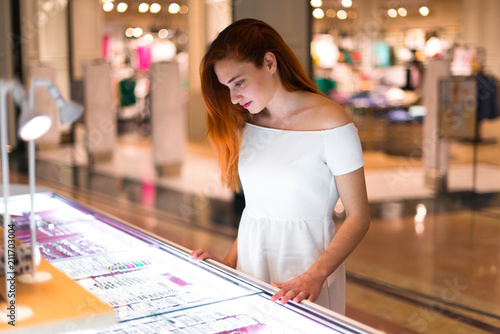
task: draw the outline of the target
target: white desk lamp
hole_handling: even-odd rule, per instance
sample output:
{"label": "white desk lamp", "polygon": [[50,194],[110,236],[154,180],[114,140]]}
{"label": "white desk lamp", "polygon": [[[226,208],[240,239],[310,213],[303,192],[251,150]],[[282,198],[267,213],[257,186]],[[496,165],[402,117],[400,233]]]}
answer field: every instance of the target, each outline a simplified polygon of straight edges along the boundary
{"label": "white desk lamp", "polygon": [[[4,200],[4,218],[3,222],[4,246],[4,260],[5,282],[7,304],[15,306],[15,295],[9,292],[10,285],[15,281],[15,274],[14,269],[9,267],[9,253],[8,255],[9,246],[15,247],[15,241],[13,237],[9,238],[14,233],[9,233],[9,229],[12,228],[11,219],[8,209],[9,187],[9,170],[7,134],[8,129],[7,124],[7,94],[11,91],[14,102],[22,108],[21,115],[20,133],[26,133],[27,129],[31,129],[30,133],[32,138],[40,136],[47,131],[50,126],[52,121],[49,116],[40,114],[34,111],[29,111],[25,91],[23,87],[18,81],[12,80],[0,80],[0,129],[2,188]],[[30,312],[28,307],[26,313]]]}
{"label": "white desk lamp", "polygon": [[[50,273],[41,273],[37,271],[37,265],[40,255],[36,237],[37,224],[34,206],[35,180],[35,139],[42,135],[38,133],[41,127],[47,125],[41,122],[35,126],[31,127],[27,124],[22,123],[26,120],[21,117],[19,135],[23,140],[28,141],[29,180],[29,185],[31,200],[30,223],[30,230],[32,250],[32,275],[26,275],[19,278],[25,283],[32,283],[41,282],[50,279]],[[36,113],[34,108],[35,92],[36,87],[47,87],[47,91],[50,97],[55,100],[59,108],[59,113],[61,124],[71,123],[77,120],[83,112],[83,107],[74,103],[65,101],[62,97],[58,88],[54,85],[50,79],[34,78],[31,83],[29,99],[29,109],[31,113]],[[50,128],[51,123],[49,123],[47,129]]]}

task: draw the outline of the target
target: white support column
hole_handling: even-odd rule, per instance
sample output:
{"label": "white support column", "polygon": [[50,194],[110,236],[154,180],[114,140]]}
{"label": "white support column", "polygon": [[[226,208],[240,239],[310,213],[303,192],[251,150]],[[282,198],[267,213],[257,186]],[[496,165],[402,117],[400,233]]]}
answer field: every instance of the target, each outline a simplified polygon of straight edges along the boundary
{"label": "white support column", "polygon": [[384,30],[385,20],[387,20],[387,16],[379,10],[380,6],[380,0],[362,0],[359,4],[357,12],[357,18],[354,22],[355,39],[359,48],[360,48],[362,55],[362,63],[361,67],[366,71],[371,71],[374,67],[376,59],[373,46],[375,41],[382,38]]}
{"label": "white support column", "polygon": [[188,0],[189,11],[188,22],[188,32],[189,38],[188,42],[189,64],[189,91],[188,114],[188,135],[191,140],[200,142],[205,139],[206,131],[206,109],[204,105],[201,93],[201,85],[199,71],[199,67],[202,59],[206,51],[207,44],[206,31],[205,4],[205,0]]}
{"label": "white support column", "polygon": [[54,81],[59,87],[63,97],[68,98],[70,94],[69,71],[68,16],[68,1],[62,1],[20,0],[20,15],[21,35],[18,41],[22,46],[22,64],[24,76],[24,82],[29,83],[29,69],[32,64],[37,62],[49,65],[55,69],[55,76]]}
{"label": "white support column", "polygon": [[19,40],[22,46],[22,55],[23,79],[25,83],[29,83],[29,66],[34,62],[40,62],[40,19],[46,20],[47,14],[42,15],[39,9],[39,1],[27,0],[20,0],[20,16],[21,33],[22,35]]}
{"label": "white support column", "polygon": [[220,32],[230,24],[232,23],[232,4],[231,0],[206,0],[206,30],[205,37],[208,43],[214,40]]}
{"label": "white support column", "polygon": [[151,102],[152,136],[153,162],[160,175],[175,174],[180,173],[180,169],[184,160],[186,148],[187,131],[186,116],[185,111],[181,103],[181,94],[179,65],[175,62],[160,62],[158,63],[153,63],[150,71],[151,75],[151,90],[150,88]]}
{"label": "white support column", "polygon": [[84,67],[84,111],[86,134],[86,142],[89,158],[93,161],[111,160],[117,136],[116,125],[116,114],[112,99],[113,97],[111,81],[111,64],[100,61],[88,62]]}
{"label": "white support column", "polygon": [[71,30],[72,38],[71,42],[72,54],[72,69],[73,79],[77,80],[81,80],[83,75],[83,68],[85,63],[90,60],[97,60],[102,58],[102,36],[104,29],[104,13],[99,1],[79,0],[71,0],[70,6]]}
{"label": "white support column", "polygon": [[[40,30],[39,37],[40,41],[39,60],[44,63],[54,68],[55,72],[54,82],[59,88],[62,96],[67,99],[70,99],[69,64],[68,24],[68,19],[67,2],[61,1],[46,2],[41,8],[40,13],[44,13],[44,17],[43,22],[40,22]],[[52,6],[48,6],[49,2]],[[45,9],[43,6],[47,6]]]}
{"label": "white support column", "polygon": [[440,78],[450,76],[450,61],[443,59],[431,59],[427,66],[423,86],[423,104],[426,108],[427,112],[423,124],[423,139],[422,148],[425,180],[425,184],[431,188],[439,192],[443,192],[447,190],[447,178],[449,166],[449,144],[446,139],[440,138],[439,119],[439,82]]}
{"label": "white support column", "polygon": [[[48,78],[59,87],[62,95],[65,99],[70,99],[70,87],[68,29],[68,1],[62,1],[20,0],[20,16],[21,34],[16,41],[22,45],[22,62],[24,81],[28,87],[33,78]],[[59,144],[61,140],[61,132],[69,130],[69,126],[61,126],[58,120],[57,106],[48,96],[44,89],[39,89],[36,105],[41,107],[44,111],[53,116],[54,121],[49,131],[36,142],[41,148]]]}

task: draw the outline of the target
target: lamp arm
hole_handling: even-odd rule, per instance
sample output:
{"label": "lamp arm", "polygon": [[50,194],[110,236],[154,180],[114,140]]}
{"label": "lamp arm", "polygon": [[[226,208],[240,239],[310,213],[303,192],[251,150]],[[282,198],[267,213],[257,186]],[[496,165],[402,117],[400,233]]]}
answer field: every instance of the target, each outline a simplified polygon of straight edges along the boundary
{"label": "lamp arm", "polygon": [[34,107],[34,98],[35,88],[38,87],[45,86],[47,87],[52,85],[52,81],[50,79],[38,78],[37,78],[33,80],[32,79],[31,83],[29,99],[29,105],[30,109],[33,109]]}

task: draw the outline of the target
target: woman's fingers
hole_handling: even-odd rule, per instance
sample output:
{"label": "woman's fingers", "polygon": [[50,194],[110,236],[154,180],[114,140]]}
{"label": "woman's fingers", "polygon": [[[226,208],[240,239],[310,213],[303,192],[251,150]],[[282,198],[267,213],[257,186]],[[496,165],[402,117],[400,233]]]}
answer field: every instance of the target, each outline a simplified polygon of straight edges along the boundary
{"label": "woman's fingers", "polygon": [[287,303],[288,303],[288,301],[295,297],[297,295],[297,291],[295,290],[289,290],[289,291],[285,293],[283,297],[281,298],[281,302],[283,305]]}
{"label": "woman's fingers", "polygon": [[281,284],[275,283],[276,282],[271,282],[271,285],[275,287],[280,289],[280,290],[271,297],[271,301],[274,302],[278,300],[283,297],[286,292],[286,290],[281,288]]}
{"label": "woman's fingers", "polygon": [[288,301],[292,300],[295,302],[300,302],[305,299],[310,300],[308,301],[313,301],[317,299],[308,289],[302,290],[296,287],[294,288],[285,282],[280,284],[279,283],[271,282],[271,285],[275,287],[281,289],[271,297],[271,301],[274,302],[280,300],[282,304],[286,304]]}
{"label": "woman's fingers", "polygon": [[288,289],[280,289],[278,292],[271,297],[271,301],[274,302],[278,300],[284,305],[285,304],[292,300],[295,302],[300,302],[305,299],[309,298],[309,293],[305,291],[301,291],[296,289],[286,290]]}
{"label": "woman's fingers", "polygon": [[190,255],[194,260],[204,260],[211,257],[211,255],[207,252],[202,249],[196,249],[198,250],[193,250]]}
{"label": "woman's fingers", "polygon": [[304,291],[302,291],[293,298],[293,301],[296,302],[300,302],[305,299],[311,298],[311,295],[308,293]]}

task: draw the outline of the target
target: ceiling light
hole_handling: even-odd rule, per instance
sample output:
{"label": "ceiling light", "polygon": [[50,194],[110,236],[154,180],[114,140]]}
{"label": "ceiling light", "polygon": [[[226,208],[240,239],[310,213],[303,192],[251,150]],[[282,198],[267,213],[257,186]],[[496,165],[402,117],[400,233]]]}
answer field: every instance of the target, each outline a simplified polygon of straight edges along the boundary
{"label": "ceiling light", "polygon": [[323,3],[322,0],[311,0],[310,3],[312,7],[321,7]]}
{"label": "ceiling light", "polygon": [[112,2],[105,2],[103,5],[103,10],[107,12],[110,12],[113,8],[114,6]]}
{"label": "ceiling light", "polygon": [[134,28],[133,35],[133,36],[137,38],[141,36],[142,36],[143,32],[143,30],[142,29],[138,27],[139,28]]}
{"label": "ceiling light", "polygon": [[429,8],[425,6],[422,6],[419,10],[420,14],[423,16],[427,16],[429,13]]}
{"label": "ceiling light", "polygon": [[342,6],[346,8],[350,8],[352,5],[352,0],[342,0]]}
{"label": "ceiling light", "polygon": [[128,5],[126,3],[122,2],[117,5],[117,11],[121,13],[125,12],[128,8]]}
{"label": "ceiling light", "polygon": [[337,17],[342,20],[346,19],[347,17],[347,13],[343,10],[339,10],[337,13]]}
{"label": "ceiling light", "polygon": [[127,37],[133,37],[134,30],[135,29],[130,27],[128,28],[127,28],[125,33]]}
{"label": "ceiling light", "polygon": [[146,13],[149,9],[149,5],[146,3],[141,3],[138,8],[138,11],[141,13]]}
{"label": "ceiling light", "polygon": [[156,13],[160,12],[161,8],[161,7],[158,3],[155,3],[151,4],[150,8],[150,12],[152,13]]}
{"label": "ceiling light", "polygon": [[153,36],[150,34],[146,34],[143,38],[143,39],[147,44],[151,44],[154,40]]}
{"label": "ceiling light", "polygon": [[321,8],[317,8],[315,9],[314,9],[312,14],[314,18],[319,19],[323,18],[324,16],[324,12]]}
{"label": "ceiling light", "polygon": [[330,10],[329,8],[326,12],[326,16],[332,18],[334,18],[336,16],[336,12],[335,10],[330,8]]}
{"label": "ceiling light", "polygon": [[161,39],[168,37],[169,32],[168,31],[167,29],[163,29],[159,30],[158,34],[159,38],[163,38]]}
{"label": "ceiling light", "polygon": [[174,14],[178,13],[180,11],[180,7],[177,3],[173,3],[171,4],[170,4],[168,9],[169,13]]}

